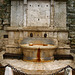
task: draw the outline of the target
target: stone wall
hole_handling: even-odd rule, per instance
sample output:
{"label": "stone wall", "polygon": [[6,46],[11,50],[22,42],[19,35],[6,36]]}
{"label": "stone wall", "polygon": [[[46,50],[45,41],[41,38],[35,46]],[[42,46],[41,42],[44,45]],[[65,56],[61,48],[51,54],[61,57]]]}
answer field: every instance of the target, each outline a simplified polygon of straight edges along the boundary
{"label": "stone wall", "polygon": [[73,53],[75,53],[75,0],[68,0],[67,3],[67,25],[69,28],[69,37],[70,41],[71,51]]}
{"label": "stone wall", "polygon": [[[0,48],[4,47],[6,43],[7,45],[8,42],[7,41],[8,39],[7,38],[3,39],[4,37],[4,35],[8,35],[9,34],[5,31],[4,30],[6,27],[10,25],[10,4],[11,6],[10,0],[0,0],[0,35],[1,33],[0,38]],[[74,20],[75,16],[75,0],[68,0],[67,3],[67,26],[69,29],[69,35],[71,46],[71,52],[74,52],[75,54],[75,45],[74,47],[75,43],[75,18]],[[1,43],[1,41],[2,41],[2,42]],[[4,42],[3,43],[3,41],[4,41]]]}
{"label": "stone wall", "polygon": [[6,25],[10,25],[10,0],[0,0],[0,28],[1,30],[2,26]]}
{"label": "stone wall", "polygon": [[1,50],[1,49],[5,47],[5,44],[7,44],[7,38],[4,39],[4,36],[9,34],[5,31],[4,30],[6,27],[10,25],[10,0],[0,0],[0,52]]}

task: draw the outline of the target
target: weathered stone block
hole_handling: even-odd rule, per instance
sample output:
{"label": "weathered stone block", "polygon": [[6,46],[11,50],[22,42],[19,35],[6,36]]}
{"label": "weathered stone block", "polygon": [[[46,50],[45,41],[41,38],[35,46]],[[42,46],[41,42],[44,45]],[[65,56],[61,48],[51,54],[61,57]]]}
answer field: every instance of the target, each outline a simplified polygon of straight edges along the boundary
{"label": "weathered stone block", "polygon": [[72,22],[71,19],[68,18],[67,21],[67,25],[68,23],[69,27]]}
{"label": "weathered stone block", "polygon": [[8,44],[11,44],[9,45],[14,44],[14,37],[13,39],[9,39],[8,43],[9,42]]}
{"label": "weathered stone block", "polygon": [[58,32],[58,40],[68,40],[68,32]]}
{"label": "weathered stone block", "polygon": [[45,32],[42,32],[42,37],[44,37]]}
{"label": "weathered stone block", "polygon": [[[27,26],[49,26],[50,25],[50,7],[52,7],[50,6],[50,1],[46,0],[42,2],[42,1],[38,1],[38,0],[35,1],[28,1],[28,15],[27,16],[28,16],[28,19],[27,19]],[[32,5],[34,6],[32,7]],[[31,5],[31,4],[33,4]],[[31,9],[33,9],[31,10]],[[31,6],[30,5],[31,5]],[[43,9],[42,9],[43,8]],[[39,10],[38,10],[39,9]]]}
{"label": "weathered stone block", "polygon": [[3,38],[3,36],[8,34],[6,31],[2,30],[0,30],[0,38]]}
{"label": "weathered stone block", "polygon": [[53,37],[53,32],[49,32],[49,37]]}
{"label": "weathered stone block", "polygon": [[20,34],[19,36],[20,32],[14,32],[14,39],[19,39],[19,38]]}
{"label": "weathered stone block", "polygon": [[75,18],[75,13],[68,13],[67,16],[68,14],[68,18],[71,18],[69,19]]}
{"label": "weathered stone block", "polygon": [[28,32],[24,31],[23,34],[24,39],[26,37],[28,37]]}
{"label": "weathered stone block", "polygon": [[14,39],[15,36],[13,31],[9,32],[9,39]]}
{"label": "weathered stone block", "polygon": [[9,19],[10,18],[10,14],[8,13],[4,13],[3,18],[6,19],[4,18]]}
{"label": "weathered stone block", "polygon": [[56,54],[63,55],[70,55],[70,49],[58,49],[56,52]]}
{"label": "weathered stone block", "polygon": [[4,19],[3,24],[7,24],[5,25],[10,24],[10,23],[8,19]]}
{"label": "weathered stone block", "polygon": [[2,19],[0,19],[0,26],[2,23]]}
{"label": "weathered stone block", "polygon": [[53,35],[56,39],[58,35],[58,33],[56,32],[54,32]]}
{"label": "weathered stone block", "polygon": [[0,0],[0,3],[3,3],[4,0]]}
{"label": "weathered stone block", "polygon": [[68,9],[68,12],[71,13],[75,13],[75,9]]}
{"label": "weathered stone block", "polygon": [[0,30],[2,30],[2,26],[0,26]]}
{"label": "weathered stone block", "polygon": [[8,40],[6,40],[5,42],[4,40],[4,45],[7,45],[8,44]]}
{"label": "weathered stone block", "polygon": [[71,53],[75,53],[75,49],[71,49],[70,51]]}
{"label": "weathered stone block", "polygon": [[75,35],[70,35],[71,38],[75,38]]}
{"label": "weathered stone block", "polygon": [[70,30],[75,31],[75,26],[70,26]]}
{"label": "weathered stone block", "polygon": [[17,54],[21,54],[22,52],[22,51],[18,46],[14,45],[7,45],[6,48],[6,53],[10,53]]}
{"label": "weathered stone block", "polygon": [[58,45],[59,43],[58,47],[62,47],[65,48],[70,47],[68,43],[69,43],[69,40],[59,40]]}
{"label": "weathered stone block", "polygon": [[11,10],[10,5],[8,5],[7,8],[7,13],[8,11],[10,15],[10,8]]}
{"label": "weathered stone block", "polygon": [[6,51],[1,51],[0,54],[0,61],[3,60],[3,55],[5,52]]}
{"label": "weathered stone block", "polygon": [[3,44],[3,42],[0,38],[0,48],[2,48]]}
{"label": "weathered stone block", "polygon": [[75,35],[75,32],[73,31],[68,34],[70,35]]}
{"label": "weathered stone block", "polygon": [[66,2],[60,2],[56,1],[54,4],[54,10],[55,8],[54,13],[55,13],[54,16],[54,25],[58,28],[66,28]]}

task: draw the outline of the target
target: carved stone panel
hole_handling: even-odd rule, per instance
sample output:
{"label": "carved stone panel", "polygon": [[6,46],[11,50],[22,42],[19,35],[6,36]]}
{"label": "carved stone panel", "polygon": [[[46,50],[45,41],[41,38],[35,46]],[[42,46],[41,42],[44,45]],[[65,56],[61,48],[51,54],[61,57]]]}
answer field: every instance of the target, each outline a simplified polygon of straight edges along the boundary
{"label": "carved stone panel", "polygon": [[45,1],[40,1],[36,0],[34,1],[30,0],[32,1],[28,1],[28,5],[27,18],[27,26],[49,26],[50,24],[50,1],[49,0]]}

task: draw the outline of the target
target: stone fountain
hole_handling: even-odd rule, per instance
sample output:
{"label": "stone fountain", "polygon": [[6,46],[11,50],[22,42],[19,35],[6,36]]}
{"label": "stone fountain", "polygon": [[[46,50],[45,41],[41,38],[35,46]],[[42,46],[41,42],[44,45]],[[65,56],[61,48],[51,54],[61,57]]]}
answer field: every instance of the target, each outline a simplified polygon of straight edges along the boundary
{"label": "stone fountain", "polygon": [[[23,54],[23,60],[11,60],[7,59],[3,61],[12,65],[17,68],[19,68],[24,72],[28,73],[29,74],[48,74],[52,73],[57,70],[64,67],[70,63],[72,62],[70,61],[66,61],[60,60],[59,62],[55,60],[54,55],[61,56],[69,56],[70,54],[70,49],[68,37],[68,31],[66,25],[66,0],[11,0],[11,24],[10,26],[6,28],[6,30],[8,33],[8,44],[6,46],[6,50],[5,54],[8,54],[8,57],[13,56],[11,57],[18,56],[18,57]],[[17,65],[16,63],[17,61]],[[60,64],[60,68],[59,66]],[[65,63],[66,62],[68,63]],[[19,65],[20,64],[22,65]],[[57,67],[54,67],[55,66]]]}
{"label": "stone fountain", "polygon": [[21,41],[25,39],[26,38],[42,38],[40,39],[47,38],[53,38],[57,39],[58,43],[58,47],[55,53],[55,54],[62,55],[69,55],[70,53],[70,49],[68,37],[68,31],[66,25],[66,0],[43,0],[45,1],[39,0],[40,1],[36,0],[35,1],[31,0],[19,0],[21,1],[17,0],[18,1],[14,0],[11,0],[11,24],[10,26],[6,28],[6,30],[8,33],[8,44],[6,46],[6,53],[13,54],[22,54],[22,51],[20,47]]}

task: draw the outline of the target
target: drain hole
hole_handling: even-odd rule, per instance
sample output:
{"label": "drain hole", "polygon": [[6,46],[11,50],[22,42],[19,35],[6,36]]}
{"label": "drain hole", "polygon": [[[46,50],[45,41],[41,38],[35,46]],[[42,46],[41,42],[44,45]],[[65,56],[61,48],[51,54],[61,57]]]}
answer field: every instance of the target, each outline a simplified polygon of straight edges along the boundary
{"label": "drain hole", "polygon": [[31,8],[31,5],[30,6]]}
{"label": "drain hole", "polygon": [[30,33],[30,37],[33,37],[33,35],[34,34]]}
{"label": "drain hole", "polygon": [[48,5],[45,6],[48,7]]}
{"label": "drain hole", "polygon": [[40,6],[39,4],[38,7]]}
{"label": "drain hole", "polygon": [[39,18],[38,21],[40,20]]}
{"label": "drain hole", "polygon": [[46,32],[44,35],[45,39],[47,36]]}

